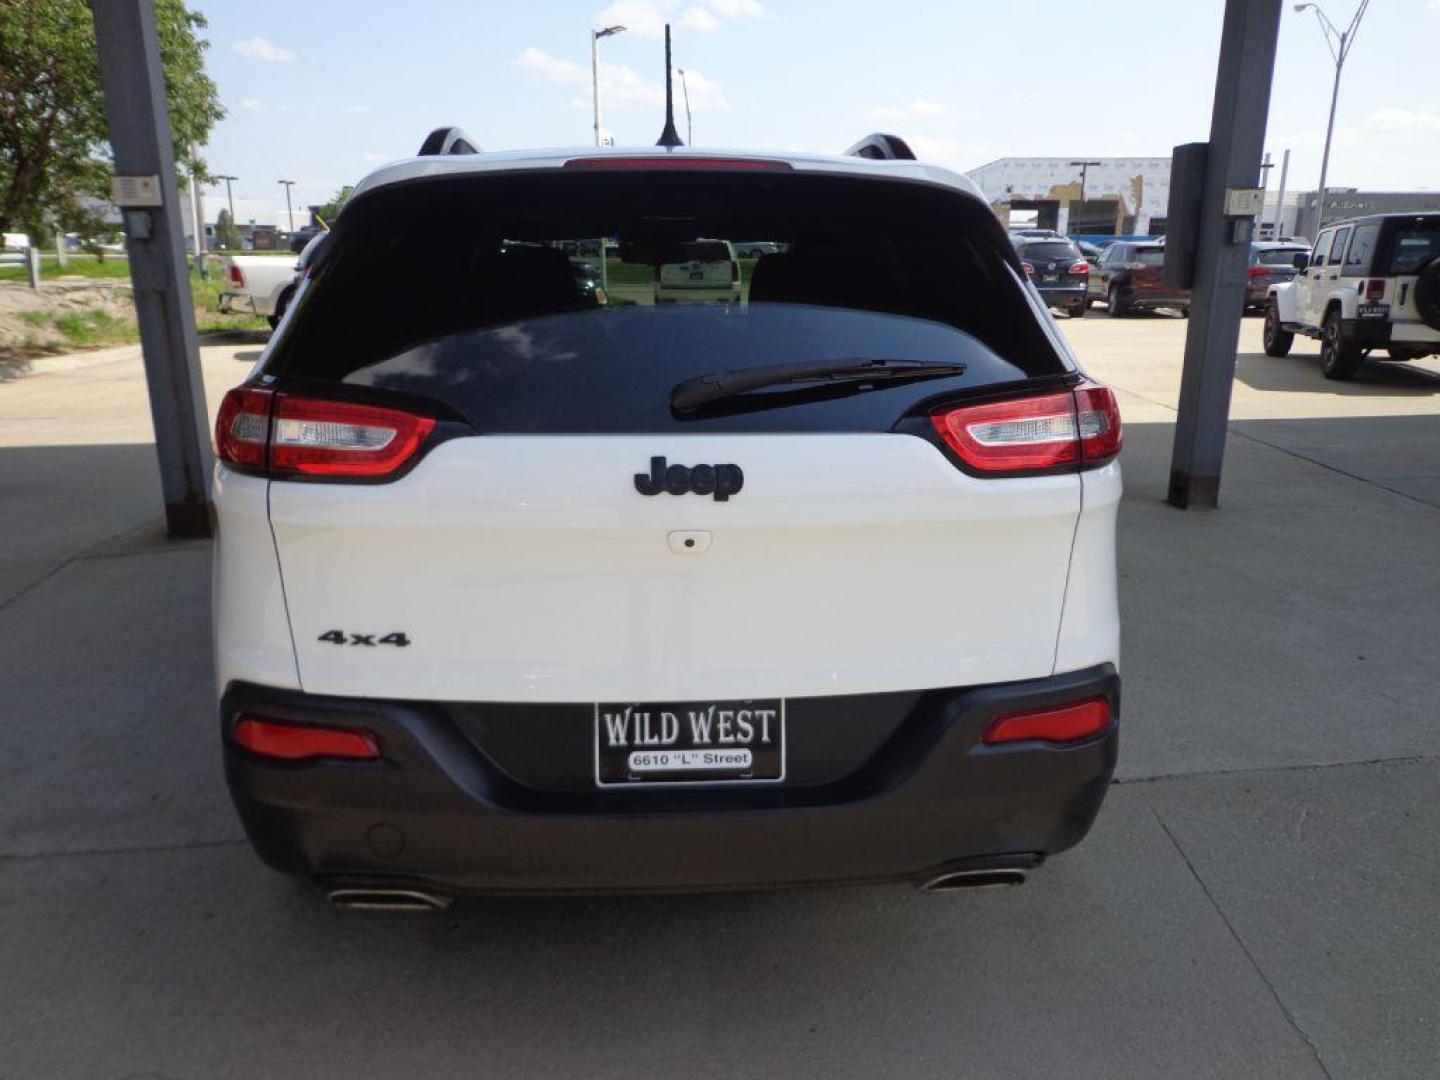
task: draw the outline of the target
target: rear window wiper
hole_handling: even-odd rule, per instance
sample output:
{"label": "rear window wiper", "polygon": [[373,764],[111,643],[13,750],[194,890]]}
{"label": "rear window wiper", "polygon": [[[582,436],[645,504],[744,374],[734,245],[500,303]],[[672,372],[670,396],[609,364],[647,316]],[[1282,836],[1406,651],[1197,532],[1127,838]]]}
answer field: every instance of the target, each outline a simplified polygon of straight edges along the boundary
{"label": "rear window wiper", "polygon": [[967,369],[963,362],[916,361],[881,358],[846,358],[764,366],[709,373],[684,380],[672,388],[669,402],[676,412],[691,412],[703,405],[763,388],[805,382],[866,382],[899,379],[921,379],[960,375]]}

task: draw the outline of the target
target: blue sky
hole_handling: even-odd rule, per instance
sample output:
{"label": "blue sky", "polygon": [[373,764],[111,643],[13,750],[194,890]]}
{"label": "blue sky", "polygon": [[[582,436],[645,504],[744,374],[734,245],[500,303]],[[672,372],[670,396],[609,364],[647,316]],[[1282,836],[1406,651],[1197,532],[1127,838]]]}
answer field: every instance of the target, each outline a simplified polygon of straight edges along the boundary
{"label": "blue sky", "polygon": [[[276,179],[294,179],[296,203],[319,202],[383,162],[412,154],[429,128],[457,122],[486,149],[587,145],[591,135],[588,30],[619,22],[631,30],[602,42],[604,125],[620,145],[653,144],[661,129],[663,61],[659,27],[667,17],[674,24],[676,64],[687,69],[696,145],[837,151],[872,130],[894,131],[910,140],[921,156],[963,170],[1002,156],[1168,155],[1173,145],[1207,137],[1223,0],[862,3],[856,0],[625,0],[610,4],[547,0],[525,3],[440,0],[320,2],[191,0],[209,19],[209,66],[231,115],[217,126],[205,154],[213,171],[236,174],[235,196],[284,200]],[[1440,188],[1440,0],[1373,0],[1345,70],[1329,185],[1385,189]],[[1296,14],[1286,0],[1266,142],[1277,160],[1285,146],[1293,150],[1289,187],[1315,187],[1333,68],[1312,13]],[[1358,0],[1325,0],[1328,15],[1344,26]]]}

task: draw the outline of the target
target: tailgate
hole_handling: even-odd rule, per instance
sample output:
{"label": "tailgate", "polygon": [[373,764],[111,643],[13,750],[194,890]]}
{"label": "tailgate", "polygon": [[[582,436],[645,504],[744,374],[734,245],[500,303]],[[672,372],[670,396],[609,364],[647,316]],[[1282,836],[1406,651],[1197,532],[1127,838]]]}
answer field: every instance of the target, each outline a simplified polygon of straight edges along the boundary
{"label": "tailgate", "polygon": [[[400,482],[366,487],[276,482],[269,501],[302,680],[306,691],[449,700],[540,701],[649,700],[811,695],[923,688],[1049,675],[1081,489],[1078,475],[982,481],[957,470],[932,444],[909,435],[811,435],[807,436],[468,438],[445,443]],[[633,480],[658,454],[672,463],[733,463],[743,468],[743,490],[732,498],[638,494]],[[374,640],[403,633],[408,646],[350,644],[353,633]]]}

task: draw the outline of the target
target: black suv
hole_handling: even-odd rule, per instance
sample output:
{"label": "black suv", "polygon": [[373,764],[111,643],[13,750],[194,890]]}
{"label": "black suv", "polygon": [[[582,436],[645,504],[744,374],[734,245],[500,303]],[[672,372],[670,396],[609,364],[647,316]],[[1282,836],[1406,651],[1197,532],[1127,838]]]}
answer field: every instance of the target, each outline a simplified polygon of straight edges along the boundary
{"label": "black suv", "polygon": [[1072,317],[1082,317],[1086,310],[1090,265],[1075,242],[1066,238],[1052,235],[1048,237],[1016,236],[1014,241],[1024,269],[1048,307],[1065,310]]}

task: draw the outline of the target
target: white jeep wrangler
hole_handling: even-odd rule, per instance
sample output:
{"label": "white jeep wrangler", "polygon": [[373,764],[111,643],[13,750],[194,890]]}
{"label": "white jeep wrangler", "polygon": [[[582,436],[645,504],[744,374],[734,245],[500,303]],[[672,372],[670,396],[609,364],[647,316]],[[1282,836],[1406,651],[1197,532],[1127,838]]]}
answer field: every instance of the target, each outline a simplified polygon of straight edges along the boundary
{"label": "white jeep wrangler", "polygon": [[1322,371],[1328,379],[1349,380],[1374,350],[1385,349],[1390,360],[1404,361],[1440,353],[1440,212],[1369,216],[1333,223],[1322,229],[1309,256],[1297,255],[1298,275],[1292,280],[1269,288],[1263,333],[1264,351],[1273,358],[1287,356],[1297,332],[1321,340]]}

